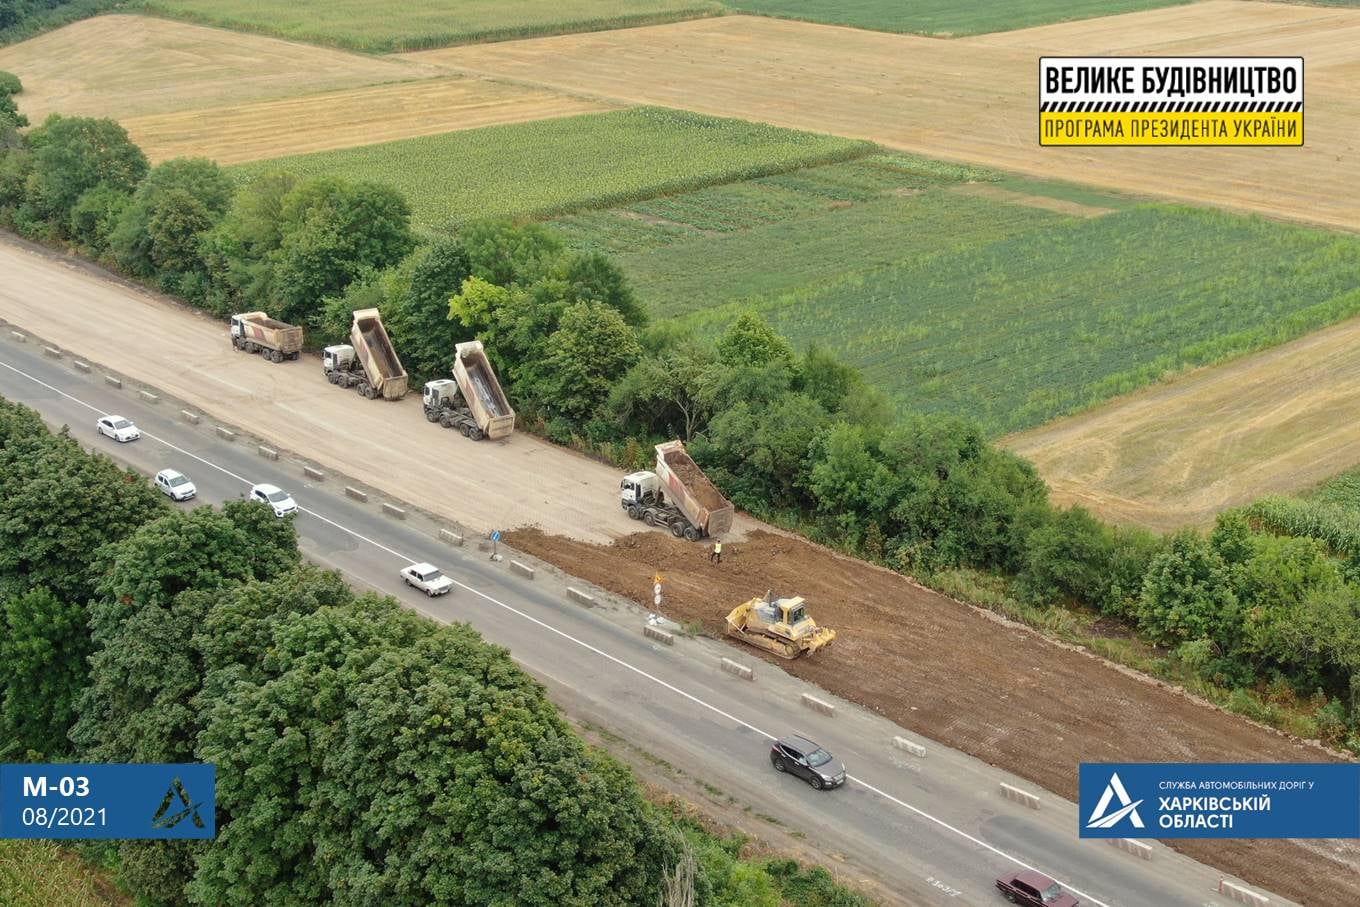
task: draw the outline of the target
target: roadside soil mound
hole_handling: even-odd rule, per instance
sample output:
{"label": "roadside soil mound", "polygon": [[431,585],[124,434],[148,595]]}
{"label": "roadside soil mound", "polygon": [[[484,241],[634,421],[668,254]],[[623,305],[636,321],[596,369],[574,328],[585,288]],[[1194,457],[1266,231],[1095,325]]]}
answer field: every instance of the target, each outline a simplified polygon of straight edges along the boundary
{"label": "roadside soil mound", "polygon": [[[1334,755],[1199,702],[1167,686],[1138,677],[1089,654],[1049,641],[1035,632],[923,588],[896,573],[844,557],[800,539],[753,530],[744,542],[724,544],[722,565],[710,565],[707,547],[676,540],[660,532],[637,533],[600,546],[520,528],[505,536],[509,544],[625,597],[649,602],[654,573],[664,574],[664,614],[680,622],[699,621],[713,636],[722,636],[727,611],[742,601],[767,592],[804,595],[813,619],[839,633],[831,648],[815,656],[787,663],[733,641],[747,657],[763,657],[801,678],[885,716],[904,727],[1014,773],[1070,800],[1077,797],[1077,763],[1084,761],[1333,761]],[[1189,841],[1174,845],[1185,854],[1304,904],[1353,905],[1360,901],[1360,847],[1353,842]]]}

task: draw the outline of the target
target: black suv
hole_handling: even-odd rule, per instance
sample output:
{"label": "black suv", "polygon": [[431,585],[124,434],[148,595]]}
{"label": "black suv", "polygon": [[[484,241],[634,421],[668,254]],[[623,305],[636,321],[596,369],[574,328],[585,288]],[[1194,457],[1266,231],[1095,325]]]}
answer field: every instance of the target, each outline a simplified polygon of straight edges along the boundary
{"label": "black suv", "polygon": [[791,773],[807,781],[815,789],[833,788],[842,785],[846,779],[845,769],[842,763],[819,745],[801,736],[791,735],[773,742],[770,754],[771,763],[777,771]]}

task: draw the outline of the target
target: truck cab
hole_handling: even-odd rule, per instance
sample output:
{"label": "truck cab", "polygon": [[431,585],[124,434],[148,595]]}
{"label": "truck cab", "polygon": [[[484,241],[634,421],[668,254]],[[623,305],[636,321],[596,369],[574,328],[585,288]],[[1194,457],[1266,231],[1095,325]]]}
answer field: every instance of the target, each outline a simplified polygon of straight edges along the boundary
{"label": "truck cab", "polygon": [[438,421],[438,412],[442,409],[458,406],[460,402],[460,391],[456,381],[449,379],[440,379],[427,382],[423,389],[423,402],[427,417],[433,412],[436,416],[429,421]]}
{"label": "truck cab", "polygon": [[325,347],[323,351],[323,368],[328,373],[350,371],[355,360],[355,351],[353,347],[346,344]]}
{"label": "truck cab", "polygon": [[244,338],[245,332],[243,321],[243,315],[239,314],[232,316],[230,323],[230,333],[233,338]]}
{"label": "truck cab", "polygon": [[653,471],[638,471],[627,475],[620,481],[622,509],[627,510],[631,507],[652,504],[661,498],[661,487],[659,477]]}

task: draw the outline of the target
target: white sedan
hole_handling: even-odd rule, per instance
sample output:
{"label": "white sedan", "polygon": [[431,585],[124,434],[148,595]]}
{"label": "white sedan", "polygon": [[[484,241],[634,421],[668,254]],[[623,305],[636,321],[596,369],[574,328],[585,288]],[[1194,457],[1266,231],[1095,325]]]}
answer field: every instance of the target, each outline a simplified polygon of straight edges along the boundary
{"label": "white sedan", "polygon": [[196,497],[196,486],[185,476],[177,470],[166,468],[157,473],[154,479],[155,486],[174,501],[186,501]]}
{"label": "white sedan", "polygon": [[452,587],[452,582],[439,569],[428,563],[417,563],[404,568],[399,572],[407,585],[421,590],[431,597],[448,593]]}
{"label": "white sedan", "polygon": [[116,415],[109,415],[99,419],[96,424],[98,434],[112,438],[121,443],[128,442],[139,439],[141,435],[139,430],[129,419]]}
{"label": "white sedan", "polygon": [[282,518],[297,512],[298,508],[296,503],[287,492],[272,484],[257,484],[252,487],[248,497],[249,500],[266,504],[271,508],[277,517]]}

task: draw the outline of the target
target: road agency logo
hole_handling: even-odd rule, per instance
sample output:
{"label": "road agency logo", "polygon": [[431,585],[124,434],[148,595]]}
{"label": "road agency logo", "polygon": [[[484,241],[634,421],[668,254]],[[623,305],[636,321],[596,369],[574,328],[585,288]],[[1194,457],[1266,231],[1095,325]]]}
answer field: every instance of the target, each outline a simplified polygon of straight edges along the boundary
{"label": "road agency logo", "polygon": [[[1132,801],[1117,773],[1111,773],[1110,780],[1089,819],[1086,827],[1092,829],[1110,829],[1126,817],[1134,828],[1141,829],[1145,826],[1137,810],[1142,800]],[[1121,806],[1110,813],[1111,801],[1117,799]]]}
{"label": "road agency logo", "polygon": [[1045,146],[1080,145],[1166,146],[1171,145],[1272,146],[1303,144],[1303,57],[1103,57],[1099,58],[1045,57],[1040,59],[1040,144]]}

